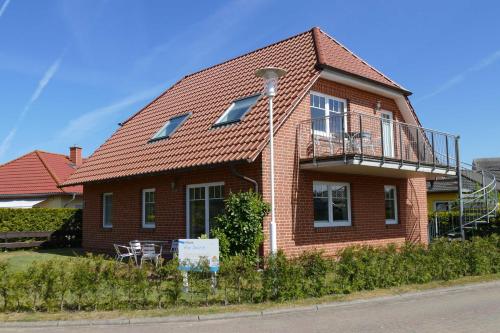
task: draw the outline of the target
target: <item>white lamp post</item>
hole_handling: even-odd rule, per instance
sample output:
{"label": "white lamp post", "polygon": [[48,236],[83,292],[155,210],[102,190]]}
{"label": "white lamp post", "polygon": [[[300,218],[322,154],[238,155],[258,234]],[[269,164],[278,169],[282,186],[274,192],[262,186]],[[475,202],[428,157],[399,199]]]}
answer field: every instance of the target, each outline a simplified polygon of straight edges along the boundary
{"label": "white lamp post", "polygon": [[264,92],[269,100],[269,110],[270,132],[270,174],[271,188],[271,214],[270,231],[271,253],[277,253],[276,223],[275,222],[275,204],[274,181],[274,140],[273,117],[273,98],[277,92],[277,87],[278,79],[286,74],[286,71],[282,69],[274,67],[269,67],[265,68],[259,69],[255,72],[256,76],[264,79]]}

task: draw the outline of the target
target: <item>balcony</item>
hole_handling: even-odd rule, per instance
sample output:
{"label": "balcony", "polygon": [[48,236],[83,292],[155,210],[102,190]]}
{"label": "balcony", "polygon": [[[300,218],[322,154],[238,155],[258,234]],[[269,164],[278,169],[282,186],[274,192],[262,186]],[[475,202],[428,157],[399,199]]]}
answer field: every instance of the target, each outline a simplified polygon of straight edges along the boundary
{"label": "balcony", "polygon": [[458,141],[456,136],[392,120],[392,114],[382,113],[382,117],[353,111],[344,113],[332,113],[327,117],[310,120],[300,123],[298,129],[300,168],[321,171],[403,178],[419,176],[434,177],[440,175],[456,175]]}

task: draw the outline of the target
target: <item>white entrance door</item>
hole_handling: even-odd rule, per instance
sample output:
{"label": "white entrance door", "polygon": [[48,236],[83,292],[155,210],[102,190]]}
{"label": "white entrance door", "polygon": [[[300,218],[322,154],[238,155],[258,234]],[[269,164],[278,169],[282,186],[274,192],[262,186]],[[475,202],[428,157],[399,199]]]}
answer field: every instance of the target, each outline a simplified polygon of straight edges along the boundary
{"label": "white entrance door", "polygon": [[222,213],[224,208],[224,183],[209,183],[207,184],[202,184],[188,185],[186,193],[186,224],[187,238],[197,238],[204,234],[209,236],[210,230],[214,225],[216,216]]}
{"label": "white entrance door", "polygon": [[384,156],[392,158],[394,157],[394,145],[393,122],[393,116],[392,112],[386,111],[382,111],[381,114],[382,120],[382,124],[383,142]]}

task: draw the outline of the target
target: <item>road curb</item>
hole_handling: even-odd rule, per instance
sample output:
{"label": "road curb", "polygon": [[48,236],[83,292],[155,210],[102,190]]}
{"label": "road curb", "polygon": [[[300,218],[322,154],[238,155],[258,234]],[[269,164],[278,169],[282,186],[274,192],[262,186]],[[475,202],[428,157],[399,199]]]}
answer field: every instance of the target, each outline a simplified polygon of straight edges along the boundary
{"label": "road curb", "polygon": [[44,321],[6,322],[0,323],[0,328],[29,328],[62,327],[91,326],[107,326],[136,325],[158,323],[185,322],[193,322],[230,319],[253,317],[261,317],[277,315],[289,313],[297,313],[314,312],[333,307],[347,307],[351,306],[396,300],[402,300],[410,298],[421,297],[464,291],[481,288],[500,286],[500,281],[490,281],[449,287],[437,288],[421,291],[411,292],[394,295],[347,301],[339,301],[326,303],[322,303],[306,306],[270,309],[259,311],[233,312],[214,314],[179,316],[151,317],[134,318],[98,319],[86,320]]}

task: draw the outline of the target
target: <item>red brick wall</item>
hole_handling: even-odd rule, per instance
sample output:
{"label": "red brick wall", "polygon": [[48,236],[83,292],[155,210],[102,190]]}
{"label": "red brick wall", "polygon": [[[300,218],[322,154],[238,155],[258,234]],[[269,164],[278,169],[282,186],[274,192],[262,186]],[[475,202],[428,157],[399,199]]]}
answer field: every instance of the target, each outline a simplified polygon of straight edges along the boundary
{"label": "red brick wall", "polygon": [[[125,244],[134,239],[147,240],[166,240],[177,239],[186,237],[186,185],[206,183],[225,181],[225,194],[253,188],[252,184],[233,175],[230,169],[227,165],[226,167],[208,168],[187,172],[180,172],[162,175],[140,177],[86,185],[84,187],[83,240],[83,247],[87,250],[110,252],[114,243]],[[142,191],[146,188],[156,188],[156,229],[142,229],[141,213],[142,207],[141,201]],[[110,229],[102,228],[102,195],[106,192],[113,192],[112,222],[114,226]],[[240,164],[235,167],[237,171],[260,182],[260,161],[250,164]],[[175,184],[174,189],[171,183]]]}
{"label": "red brick wall", "polygon": [[[342,174],[300,170],[297,145],[297,126],[300,121],[310,119],[308,94],[275,135],[276,207],[278,247],[295,256],[305,250],[322,249],[331,254],[348,245],[357,244],[383,245],[389,243],[401,243],[405,241],[427,242],[427,209],[425,179],[421,178],[404,179]],[[83,246],[88,250],[111,251],[113,243],[125,243],[134,239],[168,240],[185,237],[186,233],[185,209],[186,185],[192,184],[225,181],[225,193],[249,189],[252,185],[232,174],[229,167],[225,166],[148,176],[92,184],[84,186],[84,207]],[[312,184],[315,180],[347,182],[351,184],[351,202],[352,226],[315,228],[313,218],[313,207]],[[349,100],[349,108],[371,113],[377,100],[381,100],[383,108],[394,112],[395,118],[401,120],[401,114],[392,100],[338,84],[321,80],[312,89]],[[260,159],[251,164],[240,164],[237,168],[239,172],[258,181],[265,200],[269,201],[269,150],[265,149]],[[156,229],[144,230],[141,226],[141,189],[156,187]],[[386,225],[384,213],[384,185],[396,185],[398,197],[398,225]],[[113,228],[109,230],[102,229],[102,196],[103,192],[113,192]],[[264,224],[265,235],[264,252],[269,254],[269,217]]]}
{"label": "red brick wall", "polygon": [[[319,172],[300,170],[298,157],[297,126],[301,121],[310,119],[309,95],[307,95],[285,123],[278,131],[275,137],[276,217],[278,240],[278,248],[283,249],[287,254],[296,255],[305,250],[322,249],[329,255],[346,246],[356,244],[364,244],[381,245],[391,243],[402,243],[407,240],[414,241],[427,242],[427,211],[425,178],[403,179]],[[351,187],[351,201],[352,227],[332,227],[314,228],[312,184],[315,180],[349,182]],[[376,101],[381,100],[382,108],[393,112],[395,120],[402,120],[401,114],[393,100],[336,83],[320,79],[311,90],[349,100],[349,109],[373,114]],[[385,225],[384,185],[393,185],[397,186],[399,225]],[[269,180],[269,148],[262,153],[263,173],[263,194],[265,199],[270,201]],[[268,254],[270,249],[269,234],[269,217],[264,225],[267,237],[264,246],[264,252]]]}

